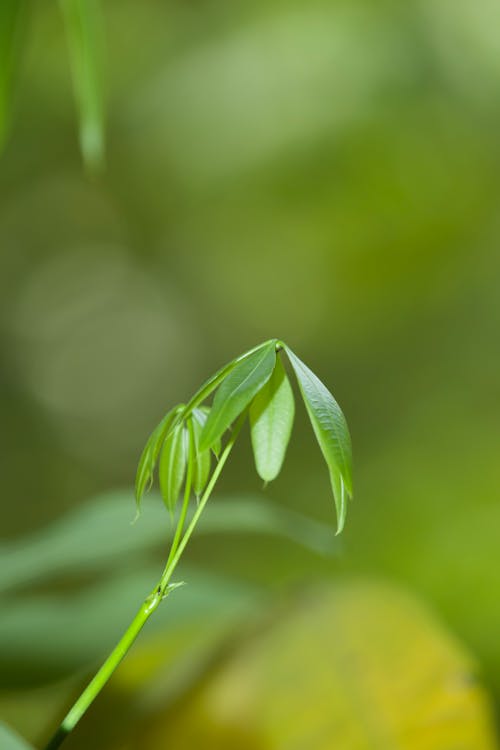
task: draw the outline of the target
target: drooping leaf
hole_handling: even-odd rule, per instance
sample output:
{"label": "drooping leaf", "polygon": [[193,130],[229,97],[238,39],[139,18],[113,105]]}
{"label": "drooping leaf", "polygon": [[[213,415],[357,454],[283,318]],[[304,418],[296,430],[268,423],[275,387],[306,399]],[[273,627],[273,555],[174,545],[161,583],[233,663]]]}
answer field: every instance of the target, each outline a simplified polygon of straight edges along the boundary
{"label": "drooping leaf", "polygon": [[200,440],[200,449],[203,450],[211,447],[222,435],[231,424],[244,410],[258,392],[271,376],[276,360],[276,340],[272,340],[258,349],[254,353],[237,363],[223,382],[216,393],[213,404],[202,432]]}
{"label": "drooping leaf", "polygon": [[351,441],[346,420],[339,406],[330,392],[318,378],[289,348],[285,347],[288,356],[296,375],[300,390],[317,440],[329,470],[331,483],[337,512],[337,533],[341,532],[344,526],[346,511],[346,499],[352,495],[352,460]]}
{"label": "drooping leaf", "polygon": [[140,734],[141,750],[153,750],[166,746],[184,750],[203,746],[207,749],[288,750],[299,748],[321,750],[497,750],[491,698],[478,678],[474,660],[423,604],[405,592],[382,584],[350,581],[298,598],[296,605],[261,629],[254,637],[236,645],[231,656],[211,671],[198,690],[189,692],[169,712],[162,709]]}
{"label": "drooping leaf", "polygon": [[280,358],[277,356],[275,368],[270,378],[254,398],[250,406],[249,415],[251,427],[251,439],[257,472],[262,479],[267,482],[274,480],[281,470],[292,429],[295,409],[292,389]]}
{"label": "drooping leaf", "polygon": [[25,18],[27,6],[26,0],[1,0],[0,5],[0,151],[3,147],[7,136],[11,116],[13,79],[14,78],[19,49],[25,25]]}
{"label": "drooping leaf", "polygon": [[194,463],[193,464],[193,490],[196,496],[200,496],[209,478],[211,465],[211,454],[210,449],[204,450],[200,450],[199,443],[201,432],[207,416],[197,408],[193,413],[191,420],[193,435]]}
{"label": "drooping leaf", "polygon": [[164,440],[169,430],[173,427],[174,423],[178,420],[181,407],[177,406],[167,413],[151,434],[144,448],[140,458],[136,474],[135,485],[135,495],[138,514],[140,510],[140,505],[144,492],[148,490],[152,483],[155,466]]}
{"label": "drooping leaf", "polygon": [[186,429],[183,422],[179,422],[167,436],[163,444],[160,458],[159,469],[159,482],[161,494],[165,505],[170,512],[174,511],[182,486],[186,470],[188,454],[188,437]]}
{"label": "drooping leaf", "polygon": [[80,116],[80,146],[85,164],[92,171],[99,169],[104,162],[104,104],[102,74],[102,55],[103,25],[100,0],[60,0],[65,17],[73,80]]}
{"label": "drooping leaf", "polygon": [[4,723],[0,721],[0,748],[3,750],[34,750],[33,746]]}

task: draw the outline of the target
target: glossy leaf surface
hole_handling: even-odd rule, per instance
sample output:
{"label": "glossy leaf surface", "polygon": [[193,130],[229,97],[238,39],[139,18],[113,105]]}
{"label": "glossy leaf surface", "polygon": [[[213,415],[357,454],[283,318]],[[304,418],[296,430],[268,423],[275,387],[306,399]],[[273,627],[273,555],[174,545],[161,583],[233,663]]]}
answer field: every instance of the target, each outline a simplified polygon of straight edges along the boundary
{"label": "glossy leaf surface", "polygon": [[161,494],[165,505],[170,512],[174,511],[182,486],[186,470],[188,454],[188,437],[186,429],[182,422],[175,426],[165,439],[161,453],[159,468],[159,481]]}
{"label": "glossy leaf surface", "polygon": [[345,521],[347,497],[352,495],[352,460],[351,441],[346,420],[339,406],[330,392],[319,379],[287,346],[286,351],[295,373],[304,402],[317,440],[329,470],[332,488],[336,505],[338,533],[342,531]]}
{"label": "glossy leaf surface", "polygon": [[[218,387],[234,368],[238,364],[269,344],[269,342],[264,342],[234,359],[219,369],[214,375],[207,379],[189,401],[186,406],[186,415],[190,413],[212,394],[214,390]],[[200,407],[203,409],[206,407]]]}
{"label": "glossy leaf surface", "polygon": [[213,404],[202,432],[200,440],[200,449],[203,450],[211,447],[219,439],[232,423],[244,410],[258,392],[271,376],[276,360],[275,341],[273,340],[259,348],[252,354],[237,363],[223,382],[216,393]]}
{"label": "glossy leaf surface", "polygon": [[249,414],[251,429],[251,439],[257,472],[262,479],[267,482],[274,480],[279,473],[282,466],[292,430],[295,409],[293,393],[287,376],[279,356],[276,360],[276,364],[271,377],[255,397],[250,407]]}

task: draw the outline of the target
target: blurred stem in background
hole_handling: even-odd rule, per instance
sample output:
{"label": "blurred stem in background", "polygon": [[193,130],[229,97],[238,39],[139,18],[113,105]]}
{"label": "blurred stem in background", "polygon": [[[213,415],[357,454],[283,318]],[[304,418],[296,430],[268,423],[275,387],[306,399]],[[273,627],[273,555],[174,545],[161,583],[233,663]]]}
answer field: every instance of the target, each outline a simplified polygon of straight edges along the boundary
{"label": "blurred stem in background", "polygon": [[[104,36],[102,11],[99,0],[59,0],[64,17],[72,72],[73,84],[79,112],[79,140],[84,165],[89,173],[96,173],[103,167],[105,147],[104,127],[105,113],[103,90],[103,44]],[[27,0],[3,0],[0,4],[0,152],[4,147],[7,139],[12,118],[12,99],[17,65],[28,20],[30,7]]]}
{"label": "blurred stem in background", "polygon": [[61,0],[61,5],[65,17],[74,88],[79,110],[79,134],[80,146],[85,166],[89,172],[95,173],[104,166],[104,113],[102,71],[103,21],[99,0]]}
{"label": "blurred stem in background", "polygon": [[[193,463],[191,458],[188,463],[183,503],[166,565],[158,583],[144,601],[136,615],[120,640],[92,680],[74,704],[44,750],[57,750],[101,691],[131,647],[150,616],[157,608],[162,600],[167,597],[170,591],[182,584],[170,582],[177,565],[221,473],[242,427],[246,414],[244,413],[237,422],[225,447],[187,528],[183,535],[183,529],[192,486],[193,472]],[[194,440],[191,432],[189,440]]]}
{"label": "blurred stem in background", "polygon": [[11,118],[11,110],[12,92],[18,55],[21,44],[21,40],[26,23],[26,13],[27,5],[25,0],[3,0],[0,4],[0,151],[4,147],[8,134]]}

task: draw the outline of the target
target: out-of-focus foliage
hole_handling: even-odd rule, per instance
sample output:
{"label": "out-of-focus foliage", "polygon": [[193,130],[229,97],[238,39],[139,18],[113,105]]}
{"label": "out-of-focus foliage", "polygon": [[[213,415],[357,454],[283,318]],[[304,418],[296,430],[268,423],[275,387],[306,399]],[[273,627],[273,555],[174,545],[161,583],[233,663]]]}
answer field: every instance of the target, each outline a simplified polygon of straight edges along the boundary
{"label": "out-of-focus foliage", "polygon": [[13,80],[15,76],[19,50],[20,40],[22,36],[26,9],[26,0],[4,0],[0,7],[0,150],[4,146],[10,122],[10,109],[13,85]]}
{"label": "out-of-focus foliage", "polygon": [[[130,524],[132,502],[130,493],[116,493],[110,496],[101,496],[36,534],[0,547],[0,593],[3,597],[3,612],[0,621],[0,660],[3,665],[0,687],[6,688],[11,683],[29,685],[36,670],[40,676],[45,668],[58,675],[67,674],[102,657],[160,572],[153,558],[168,548],[173,526],[165,520],[157,494],[148,497],[148,509],[136,524]],[[197,538],[212,538],[212,545],[226,535],[269,535],[299,544],[313,555],[331,555],[336,545],[331,528],[293,511],[271,505],[264,498],[239,496],[222,501],[212,500],[197,529]],[[188,587],[175,595],[172,605],[163,607],[163,616],[155,617],[150,627],[169,635],[192,621],[193,626],[206,628],[211,617],[233,621],[252,610],[265,595],[262,583],[231,580],[234,567],[222,578],[185,565],[177,575],[186,579]],[[51,593],[33,587],[53,582],[60,587]],[[82,581],[75,592],[69,584],[77,577]],[[15,589],[31,591],[20,598],[15,596]],[[29,670],[25,675],[23,665]]]}
{"label": "out-of-focus foliage", "polygon": [[80,115],[80,146],[85,164],[92,170],[97,170],[102,166],[104,155],[104,112],[102,72],[102,53],[103,35],[100,0],[59,0],[65,16],[68,42],[73,74],[73,79]]}
{"label": "out-of-focus foliage", "polygon": [[[291,589],[299,592],[316,578],[335,578],[340,571],[392,579],[428,604],[476,658],[498,709],[500,702],[500,662],[498,405],[500,401],[500,218],[500,87],[499,6],[492,0],[475,1],[269,0],[265,2],[103,0],[105,39],[104,85],[108,102],[106,170],[90,181],[81,166],[65,22],[58,3],[32,3],[15,76],[14,114],[0,164],[0,475],[2,479],[2,548],[0,626],[34,650],[6,649],[0,655],[0,715],[32,740],[49,733],[87,676],[102,650],[118,637],[137,604],[156,579],[165,556],[158,498],[147,496],[144,517],[129,529],[133,513],[126,497],[116,531],[104,535],[81,519],[98,508],[87,498],[132,484],[138,456],[148,434],[168,408],[187,399],[202,378],[238,353],[273,335],[285,339],[321,377],[343,406],[353,437],[356,495],[336,557],[326,560],[277,536],[237,531],[251,516],[235,502],[219,519],[232,534],[196,536],[186,553],[184,579],[193,571],[206,576],[201,592],[224,600],[221,629],[206,648],[199,630],[182,627],[183,647],[168,629],[169,618],[197,586],[196,582],[175,591],[130,657],[143,682],[126,693],[118,675],[71,741],[82,747],[114,746],[126,727],[135,732],[159,687],[148,679],[162,649],[192,656],[175,673],[181,685],[231,632],[237,641],[242,620]],[[297,409],[293,439],[281,474],[267,490],[259,524],[283,507],[331,525],[328,479],[302,409]],[[221,488],[229,499],[260,490],[244,440],[231,457]],[[82,564],[60,576],[58,517],[80,513]],[[215,523],[216,505],[207,507],[206,524]],[[52,571],[43,581],[36,569],[45,562]],[[28,627],[31,616],[41,629],[38,639]]]}
{"label": "out-of-focus foliage", "polygon": [[16,733],[4,724],[0,722],[0,742],[3,750],[30,750],[31,746]]}
{"label": "out-of-focus foliage", "polygon": [[[65,16],[67,36],[73,75],[73,81],[80,114],[80,145],[85,165],[94,172],[102,166],[104,155],[104,100],[102,88],[102,22],[100,6],[100,0],[60,0],[60,5]],[[29,23],[32,4],[29,0],[3,0],[0,10],[0,149],[4,146],[11,118],[14,89],[13,81],[16,71],[16,65],[22,48],[21,41]]]}
{"label": "out-of-focus foliage", "polygon": [[[100,496],[72,514],[38,533],[0,547],[0,558],[3,576],[0,582],[1,591],[23,586],[29,586],[56,576],[100,570],[108,565],[116,566],[127,559],[131,562],[135,555],[149,553],[167,543],[171,530],[158,509],[157,496],[151,496],[157,502],[149,508],[144,520],[137,526],[130,525],[130,493],[116,493],[110,496]],[[234,500],[211,501],[210,513],[201,518],[196,536],[221,533],[251,533],[279,535],[322,555],[332,554],[334,547],[333,532],[327,524],[314,521],[299,513],[271,505],[263,497],[239,496]]]}
{"label": "out-of-focus foliage", "polygon": [[163,713],[141,730],[140,742],[122,742],[116,747],[153,749],[171,746],[184,750],[197,747],[261,749],[314,748],[318,750],[340,747],[346,750],[386,750],[389,746],[403,750],[446,750],[459,747],[492,750],[497,747],[492,730],[489,705],[470,660],[422,607],[410,598],[384,586],[351,583],[339,586],[332,592],[303,597],[298,606],[288,610],[262,632],[247,640],[170,712]]}

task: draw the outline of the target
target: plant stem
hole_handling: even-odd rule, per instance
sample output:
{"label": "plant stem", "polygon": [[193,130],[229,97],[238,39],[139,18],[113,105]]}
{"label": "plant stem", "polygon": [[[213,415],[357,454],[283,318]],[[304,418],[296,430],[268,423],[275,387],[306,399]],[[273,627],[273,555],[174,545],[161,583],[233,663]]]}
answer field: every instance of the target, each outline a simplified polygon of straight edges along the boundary
{"label": "plant stem", "polygon": [[245,415],[242,415],[237,422],[216,466],[183,537],[179,541],[186,514],[192,475],[192,468],[188,467],[188,476],[186,482],[187,490],[169,557],[158,584],[146,598],[122,637],[94,677],[78,698],[63,720],[59,728],[45,747],[45,750],[57,750],[101,691],[125,656],[149,618],[169,592],[169,583],[182,554],[192,534],[204,508],[212,492],[239,434]]}
{"label": "plant stem", "polygon": [[145,600],[121,639],[92,680],[82,693],[65,717],[59,728],[47,745],[45,750],[57,750],[66,737],[73,729],[90,705],[100,692],[128,651],[149,617],[159,604],[163,597],[157,587]]}

